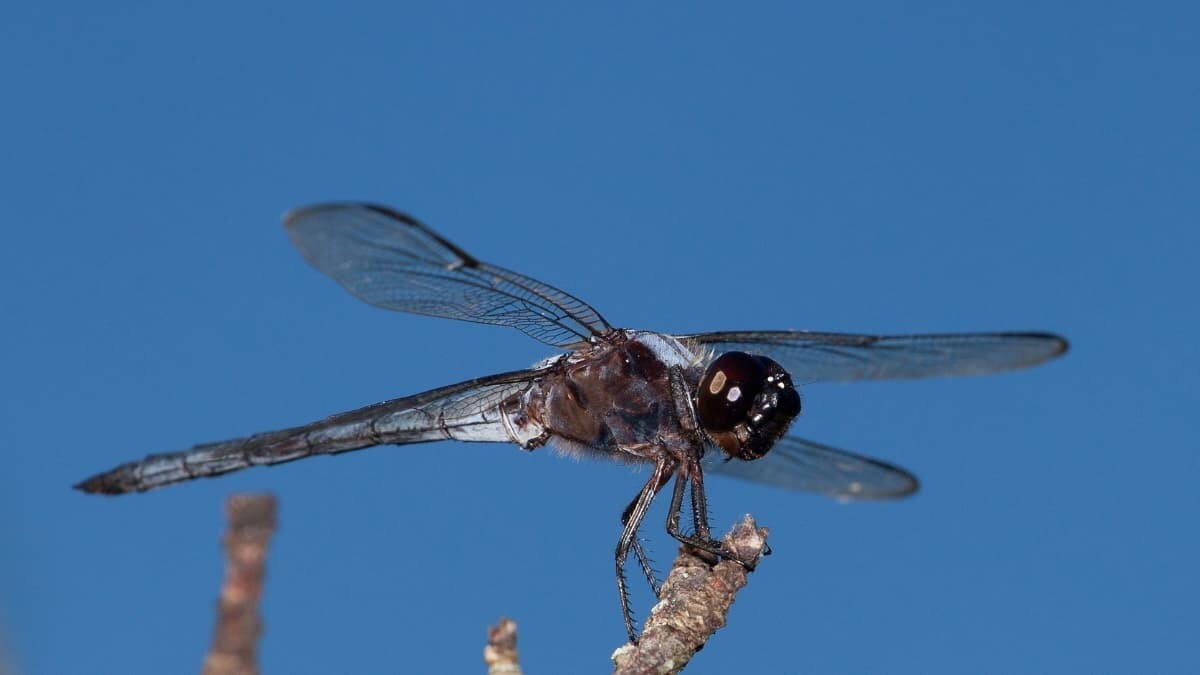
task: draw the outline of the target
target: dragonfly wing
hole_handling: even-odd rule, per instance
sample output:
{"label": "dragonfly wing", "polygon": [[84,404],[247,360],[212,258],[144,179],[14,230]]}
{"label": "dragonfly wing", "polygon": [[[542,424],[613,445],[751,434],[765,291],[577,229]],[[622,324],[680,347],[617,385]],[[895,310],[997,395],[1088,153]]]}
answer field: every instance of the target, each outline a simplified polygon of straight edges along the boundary
{"label": "dragonfly wing", "polygon": [[919,484],[915,476],[900,467],[878,460],[792,436],[783,436],[764,457],[750,461],[728,458],[716,448],[711,448],[705,453],[704,463],[706,473],[724,475],[786,489],[822,494],[842,500],[880,500],[906,497],[917,491]]}
{"label": "dragonfly wing", "polygon": [[796,383],[833,382],[898,379],[987,374],[1029,367],[1063,354],[1069,348],[1066,340],[1054,334],[1038,332],[1012,332],[883,336],[799,331],[745,331],[709,333],[676,337],[699,350],[710,350],[716,353],[739,351],[767,356],[788,370]]}
{"label": "dragonfly wing", "polygon": [[386,309],[475,322],[513,327],[542,342],[561,347],[604,335],[612,328],[590,305],[563,291],[528,277],[478,260],[410,216],[383,206],[361,203],[326,203],[301,208],[287,214],[283,221],[291,240],[308,262],[362,300]]}

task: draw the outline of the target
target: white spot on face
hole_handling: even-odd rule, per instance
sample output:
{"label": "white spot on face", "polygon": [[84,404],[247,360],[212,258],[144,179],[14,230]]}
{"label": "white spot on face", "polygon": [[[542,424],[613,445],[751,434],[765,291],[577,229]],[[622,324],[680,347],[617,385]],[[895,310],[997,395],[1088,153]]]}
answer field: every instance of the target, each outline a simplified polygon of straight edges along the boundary
{"label": "white spot on face", "polygon": [[742,394],[739,387],[735,386],[731,387],[726,396],[727,400],[730,402],[735,402],[740,399]]}
{"label": "white spot on face", "polygon": [[713,378],[709,385],[709,393],[713,395],[717,394],[723,389],[727,379],[725,374],[723,371],[719,371],[714,374]]}
{"label": "white spot on face", "polygon": [[862,492],[863,488],[862,483],[856,481],[852,482],[848,486],[848,492],[855,494]]}

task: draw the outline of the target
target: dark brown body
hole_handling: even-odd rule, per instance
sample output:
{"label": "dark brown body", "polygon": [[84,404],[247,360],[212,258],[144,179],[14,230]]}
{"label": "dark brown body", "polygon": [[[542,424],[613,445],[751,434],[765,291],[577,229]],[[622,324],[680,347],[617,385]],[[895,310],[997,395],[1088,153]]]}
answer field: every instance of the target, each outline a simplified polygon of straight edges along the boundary
{"label": "dark brown body", "polygon": [[527,413],[545,429],[545,440],[555,439],[561,450],[585,454],[601,454],[610,459],[637,462],[651,460],[667,449],[679,449],[694,446],[696,422],[686,391],[672,392],[672,368],[686,390],[692,391],[699,376],[698,366],[689,362],[689,352],[679,342],[658,334],[617,331],[613,340],[594,344],[559,359],[550,369],[526,404]]}

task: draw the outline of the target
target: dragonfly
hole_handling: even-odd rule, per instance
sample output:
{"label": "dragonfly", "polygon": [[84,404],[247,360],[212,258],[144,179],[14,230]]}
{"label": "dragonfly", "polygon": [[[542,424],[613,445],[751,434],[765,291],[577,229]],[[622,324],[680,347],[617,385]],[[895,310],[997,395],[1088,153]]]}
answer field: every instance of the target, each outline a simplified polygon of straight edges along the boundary
{"label": "dragonfly", "polygon": [[[147,456],[92,476],[74,486],[83,492],[110,495],[138,492],[245,469],[384,445],[403,445],[445,440],[510,443],[529,451],[548,445],[565,454],[646,466],[650,475],[620,515],[622,529],[614,555],[622,618],[631,641],[637,641],[624,572],[631,552],[656,596],[661,589],[638,535],[652,502],[673,480],[666,530],[674,539],[711,555],[751,566],[711,536],[704,476],[715,473],[791,490],[818,493],[842,500],[882,500],[906,497],[918,489],[917,477],[894,464],[786,434],[802,408],[797,384],[904,379],[997,373],[1036,365],[1067,352],[1067,340],[1048,332],[988,332],[955,334],[869,335],[809,331],[761,330],[679,334],[616,328],[589,304],[549,284],[479,260],[407,214],[379,204],[344,202],[309,205],[284,215],[285,231],[307,262],[365,302],[385,309],[514,328],[560,352],[528,368],[486,376],[338,414],[304,425]],[[681,526],[684,499],[691,504],[691,531]]]}

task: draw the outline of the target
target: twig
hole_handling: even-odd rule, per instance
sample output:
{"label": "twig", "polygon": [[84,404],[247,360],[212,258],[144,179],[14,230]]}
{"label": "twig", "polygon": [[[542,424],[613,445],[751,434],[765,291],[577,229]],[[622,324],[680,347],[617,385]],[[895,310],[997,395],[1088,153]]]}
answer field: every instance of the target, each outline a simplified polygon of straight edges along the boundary
{"label": "twig", "polygon": [[262,594],[263,580],[268,543],[276,525],[276,501],[271,495],[233,495],[226,502],[228,529],[224,538],[226,573],[218,605],[217,620],[212,645],[203,665],[202,675],[257,675],[257,641],[263,627],[257,607]]}
{"label": "twig", "polygon": [[[667,674],[681,671],[714,632],[725,624],[727,614],[738,590],[746,584],[749,569],[736,562],[724,559],[714,564],[686,545],[681,548],[661,592],[660,600],[652,610],[638,645],[628,644],[618,649],[612,657],[617,675]],[[758,527],[749,515],[733,528],[723,539],[726,548],[742,560],[757,563],[766,548],[767,529]]]}
{"label": "twig", "polygon": [[484,651],[484,660],[488,667],[488,675],[521,675],[522,671],[519,665],[519,654],[516,648],[516,622],[503,616],[496,626],[489,627],[488,634],[488,643]]}
{"label": "twig", "polygon": [[15,675],[16,672],[11,663],[9,658],[9,654],[5,647],[3,640],[0,640],[0,675]]}

